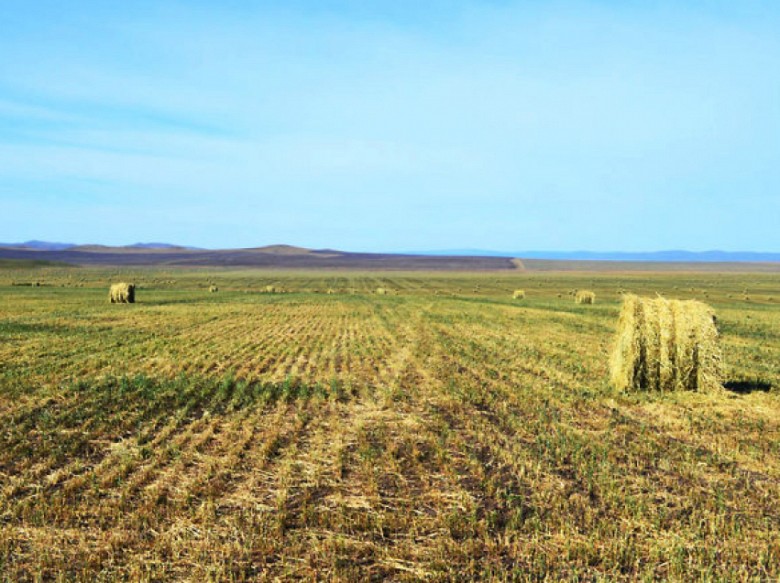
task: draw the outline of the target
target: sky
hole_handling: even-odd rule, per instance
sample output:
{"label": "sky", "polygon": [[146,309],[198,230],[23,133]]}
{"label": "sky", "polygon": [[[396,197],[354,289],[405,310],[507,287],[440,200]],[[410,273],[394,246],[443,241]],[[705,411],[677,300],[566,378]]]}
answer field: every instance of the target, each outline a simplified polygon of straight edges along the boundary
{"label": "sky", "polygon": [[780,3],[774,0],[466,1],[169,1],[3,0],[0,4],[0,242],[34,239],[80,243],[125,244],[153,241],[213,248],[251,247],[283,243],[308,247],[380,252],[439,249],[649,251],[668,249],[780,251]]}

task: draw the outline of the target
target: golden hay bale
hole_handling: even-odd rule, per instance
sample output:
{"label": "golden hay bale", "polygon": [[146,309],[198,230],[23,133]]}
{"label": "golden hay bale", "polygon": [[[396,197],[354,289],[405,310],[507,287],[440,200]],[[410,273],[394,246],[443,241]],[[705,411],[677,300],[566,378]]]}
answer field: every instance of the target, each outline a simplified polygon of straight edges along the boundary
{"label": "golden hay bale", "polygon": [[524,290],[518,290],[520,289],[513,291],[513,299],[524,299],[526,295]]}
{"label": "golden hay bale", "polygon": [[135,303],[135,284],[122,282],[120,283],[112,284],[110,288],[109,297],[110,303]]}
{"label": "golden hay bale", "polygon": [[327,295],[334,295],[336,293],[334,289],[330,289],[329,287],[326,292]]}
{"label": "golden hay bale", "polygon": [[381,288],[377,288],[375,293],[378,295],[387,295],[388,291],[387,289],[383,288],[379,287]]}
{"label": "golden hay bale", "polygon": [[626,294],[618,322],[616,340],[610,360],[611,385],[620,390],[656,390],[663,391],[684,390],[713,391],[721,388],[721,354],[714,312],[706,304],[693,300],[669,300],[662,298],[641,298],[632,294]]}
{"label": "golden hay bale", "polygon": [[271,285],[267,285],[265,288],[265,292],[268,293],[275,293],[277,292],[277,288],[275,286]]}
{"label": "golden hay bale", "polygon": [[575,299],[575,303],[580,304],[595,304],[595,293],[591,291],[587,290],[580,290],[576,292]]}
{"label": "golden hay bale", "polygon": [[209,292],[211,293],[215,293],[219,291],[217,286],[215,285],[211,285],[209,288]]}

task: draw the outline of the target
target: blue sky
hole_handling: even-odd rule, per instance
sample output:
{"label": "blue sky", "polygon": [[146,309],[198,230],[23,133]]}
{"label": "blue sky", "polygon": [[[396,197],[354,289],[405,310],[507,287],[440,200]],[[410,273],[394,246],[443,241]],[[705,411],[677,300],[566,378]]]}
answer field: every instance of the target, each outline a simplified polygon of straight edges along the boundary
{"label": "blue sky", "polygon": [[161,241],[208,247],[245,247],[277,243],[371,251],[471,248],[506,250],[780,250],[780,3],[772,1],[604,1],[338,2],[142,1],[128,2],[3,0],[0,13],[0,242],[37,239],[114,244]]}

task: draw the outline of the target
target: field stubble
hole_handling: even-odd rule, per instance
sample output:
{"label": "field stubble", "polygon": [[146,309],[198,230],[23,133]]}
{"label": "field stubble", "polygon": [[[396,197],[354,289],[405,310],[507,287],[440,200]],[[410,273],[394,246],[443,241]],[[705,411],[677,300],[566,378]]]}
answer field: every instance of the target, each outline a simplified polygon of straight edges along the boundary
{"label": "field stubble", "polygon": [[[760,580],[780,575],[780,277],[755,275],[527,275],[345,274],[178,271],[115,271],[50,269],[0,273],[0,572],[6,580],[52,579],[361,579],[430,580],[646,578]],[[716,308],[723,336],[729,390],[718,393],[617,394],[607,386],[607,358],[622,291],[706,300]],[[108,305],[105,284],[114,277],[138,283],[137,305]],[[598,305],[575,306],[572,291],[594,289]],[[528,291],[523,303],[511,300],[516,288]],[[10,284],[42,280],[40,288]],[[289,293],[264,293],[269,284]]]}

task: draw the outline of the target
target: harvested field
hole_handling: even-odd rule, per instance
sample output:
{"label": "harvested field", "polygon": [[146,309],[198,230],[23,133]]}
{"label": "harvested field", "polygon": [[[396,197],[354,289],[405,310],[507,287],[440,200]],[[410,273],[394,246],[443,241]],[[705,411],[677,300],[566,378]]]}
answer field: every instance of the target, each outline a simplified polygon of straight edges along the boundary
{"label": "harvested field", "polygon": [[[774,580],[780,576],[780,276],[764,274],[445,274],[45,268],[0,271],[0,573],[5,580],[176,580],[339,579],[343,580],[672,579]],[[623,292],[704,300],[718,311],[727,391],[617,394],[609,385],[608,361]],[[134,281],[141,291],[135,304],[116,309],[105,301],[107,281]],[[575,305],[567,291],[588,288],[599,297],[595,305]],[[529,290],[523,303],[511,299],[515,289]],[[40,288],[12,283],[46,281]],[[265,293],[269,285],[286,293]]]}

